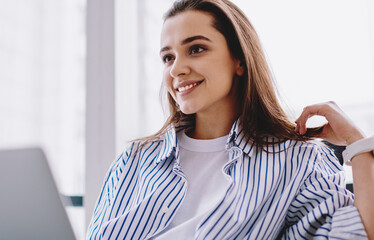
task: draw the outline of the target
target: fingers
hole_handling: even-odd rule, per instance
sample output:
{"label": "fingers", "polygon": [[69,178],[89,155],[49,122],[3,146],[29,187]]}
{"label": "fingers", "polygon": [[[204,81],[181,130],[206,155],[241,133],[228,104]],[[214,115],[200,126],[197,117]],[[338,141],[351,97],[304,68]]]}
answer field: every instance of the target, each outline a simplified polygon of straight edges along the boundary
{"label": "fingers", "polygon": [[295,122],[296,123],[296,127],[295,131],[299,132],[299,134],[304,135],[306,132],[306,123],[309,118],[313,116],[308,112],[303,112],[300,116]]}
{"label": "fingers", "polygon": [[295,122],[296,123],[296,127],[295,131],[299,132],[299,134],[303,135],[305,134],[307,129],[306,128],[306,123],[308,119],[317,114],[315,112],[311,107],[312,106],[309,106],[305,108],[304,107],[303,111],[299,117]]}
{"label": "fingers", "polygon": [[329,142],[335,142],[340,144],[349,144],[363,137],[364,135],[355,125],[349,118],[339,107],[335,102],[327,102],[325,103],[316,104],[305,107],[302,112],[298,119],[295,121],[296,125],[295,131],[302,135],[306,134],[307,130],[306,125],[307,120],[311,117],[316,115],[325,117],[328,123],[328,124],[323,126],[322,132],[315,135],[326,140],[333,140]]}
{"label": "fingers", "polygon": [[295,131],[302,135],[304,135],[305,134],[307,130],[306,125],[307,120],[313,116],[322,116],[326,118],[327,119],[330,114],[330,112],[335,111],[336,111],[337,106],[335,102],[325,102],[327,103],[323,103],[311,105],[304,108],[301,114],[297,120],[295,121],[296,125]]}

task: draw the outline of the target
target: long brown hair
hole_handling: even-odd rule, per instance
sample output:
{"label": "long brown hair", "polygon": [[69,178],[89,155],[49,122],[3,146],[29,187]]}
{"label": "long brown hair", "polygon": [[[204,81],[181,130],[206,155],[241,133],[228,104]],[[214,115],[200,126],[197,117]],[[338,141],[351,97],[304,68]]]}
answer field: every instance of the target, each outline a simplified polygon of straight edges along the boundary
{"label": "long brown hair", "polygon": [[[274,136],[283,141],[287,139],[300,140],[306,140],[321,130],[321,128],[311,129],[303,136],[295,132],[295,124],[291,122],[279,103],[275,90],[275,85],[259,39],[255,30],[243,12],[234,4],[227,0],[177,0],[164,16],[164,21],[178,14],[188,10],[193,10],[202,11],[212,15],[214,19],[213,25],[226,39],[230,52],[235,59],[239,59],[244,67],[245,71],[244,75],[239,79],[237,103],[240,107],[240,114],[239,118],[245,135],[248,139],[252,139],[258,146],[262,147],[267,144],[265,136]],[[154,135],[139,140],[148,141],[159,137],[167,131],[170,126],[178,126],[184,122],[193,122],[195,118],[195,114],[185,114],[180,111],[175,101],[171,95],[167,93],[170,114],[163,127]],[[163,89],[161,94],[165,94],[165,89]]]}

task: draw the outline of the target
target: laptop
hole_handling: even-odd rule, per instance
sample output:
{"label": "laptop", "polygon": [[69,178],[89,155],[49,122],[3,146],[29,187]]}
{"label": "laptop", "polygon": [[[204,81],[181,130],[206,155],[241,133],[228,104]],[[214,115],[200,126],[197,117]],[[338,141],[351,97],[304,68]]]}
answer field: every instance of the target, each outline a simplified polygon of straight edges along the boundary
{"label": "laptop", "polygon": [[23,149],[0,150],[0,238],[12,240],[25,239],[50,240],[65,240],[76,239],[72,228],[46,159],[45,155],[40,148],[27,148]]}

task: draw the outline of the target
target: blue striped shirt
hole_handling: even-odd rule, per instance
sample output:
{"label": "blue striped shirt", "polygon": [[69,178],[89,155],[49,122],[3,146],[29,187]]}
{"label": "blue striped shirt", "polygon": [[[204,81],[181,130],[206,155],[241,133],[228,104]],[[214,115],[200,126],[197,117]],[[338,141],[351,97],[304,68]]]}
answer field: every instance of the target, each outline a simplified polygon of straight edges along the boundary
{"label": "blue striped shirt", "polygon": [[[353,204],[354,195],[345,188],[344,173],[337,159],[328,148],[316,141],[305,142],[290,140],[280,143],[275,142],[262,149],[258,148],[252,141],[244,138],[240,122],[236,121],[231,130],[225,146],[230,156],[222,171],[232,180],[222,199],[217,199],[216,205],[208,211],[195,230],[195,239],[357,239],[368,239],[357,209]],[[141,142],[132,142],[128,147],[111,166],[107,175],[90,223],[87,234],[87,239],[149,239],[162,231],[169,224],[183,202],[187,189],[188,183],[179,164],[179,151],[176,129],[172,127],[162,137],[139,148]]]}

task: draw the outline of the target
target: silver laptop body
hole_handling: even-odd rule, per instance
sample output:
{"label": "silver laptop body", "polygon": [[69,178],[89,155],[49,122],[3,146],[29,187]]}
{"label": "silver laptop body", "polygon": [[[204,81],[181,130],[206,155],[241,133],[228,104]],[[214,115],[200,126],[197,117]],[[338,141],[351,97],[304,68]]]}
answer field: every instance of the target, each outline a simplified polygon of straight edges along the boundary
{"label": "silver laptop body", "polygon": [[26,149],[0,150],[0,239],[15,240],[21,239],[54,240],[65,240],[76,239],[52,175],[45,156],[42,150],[38,148],[30,148]]}

